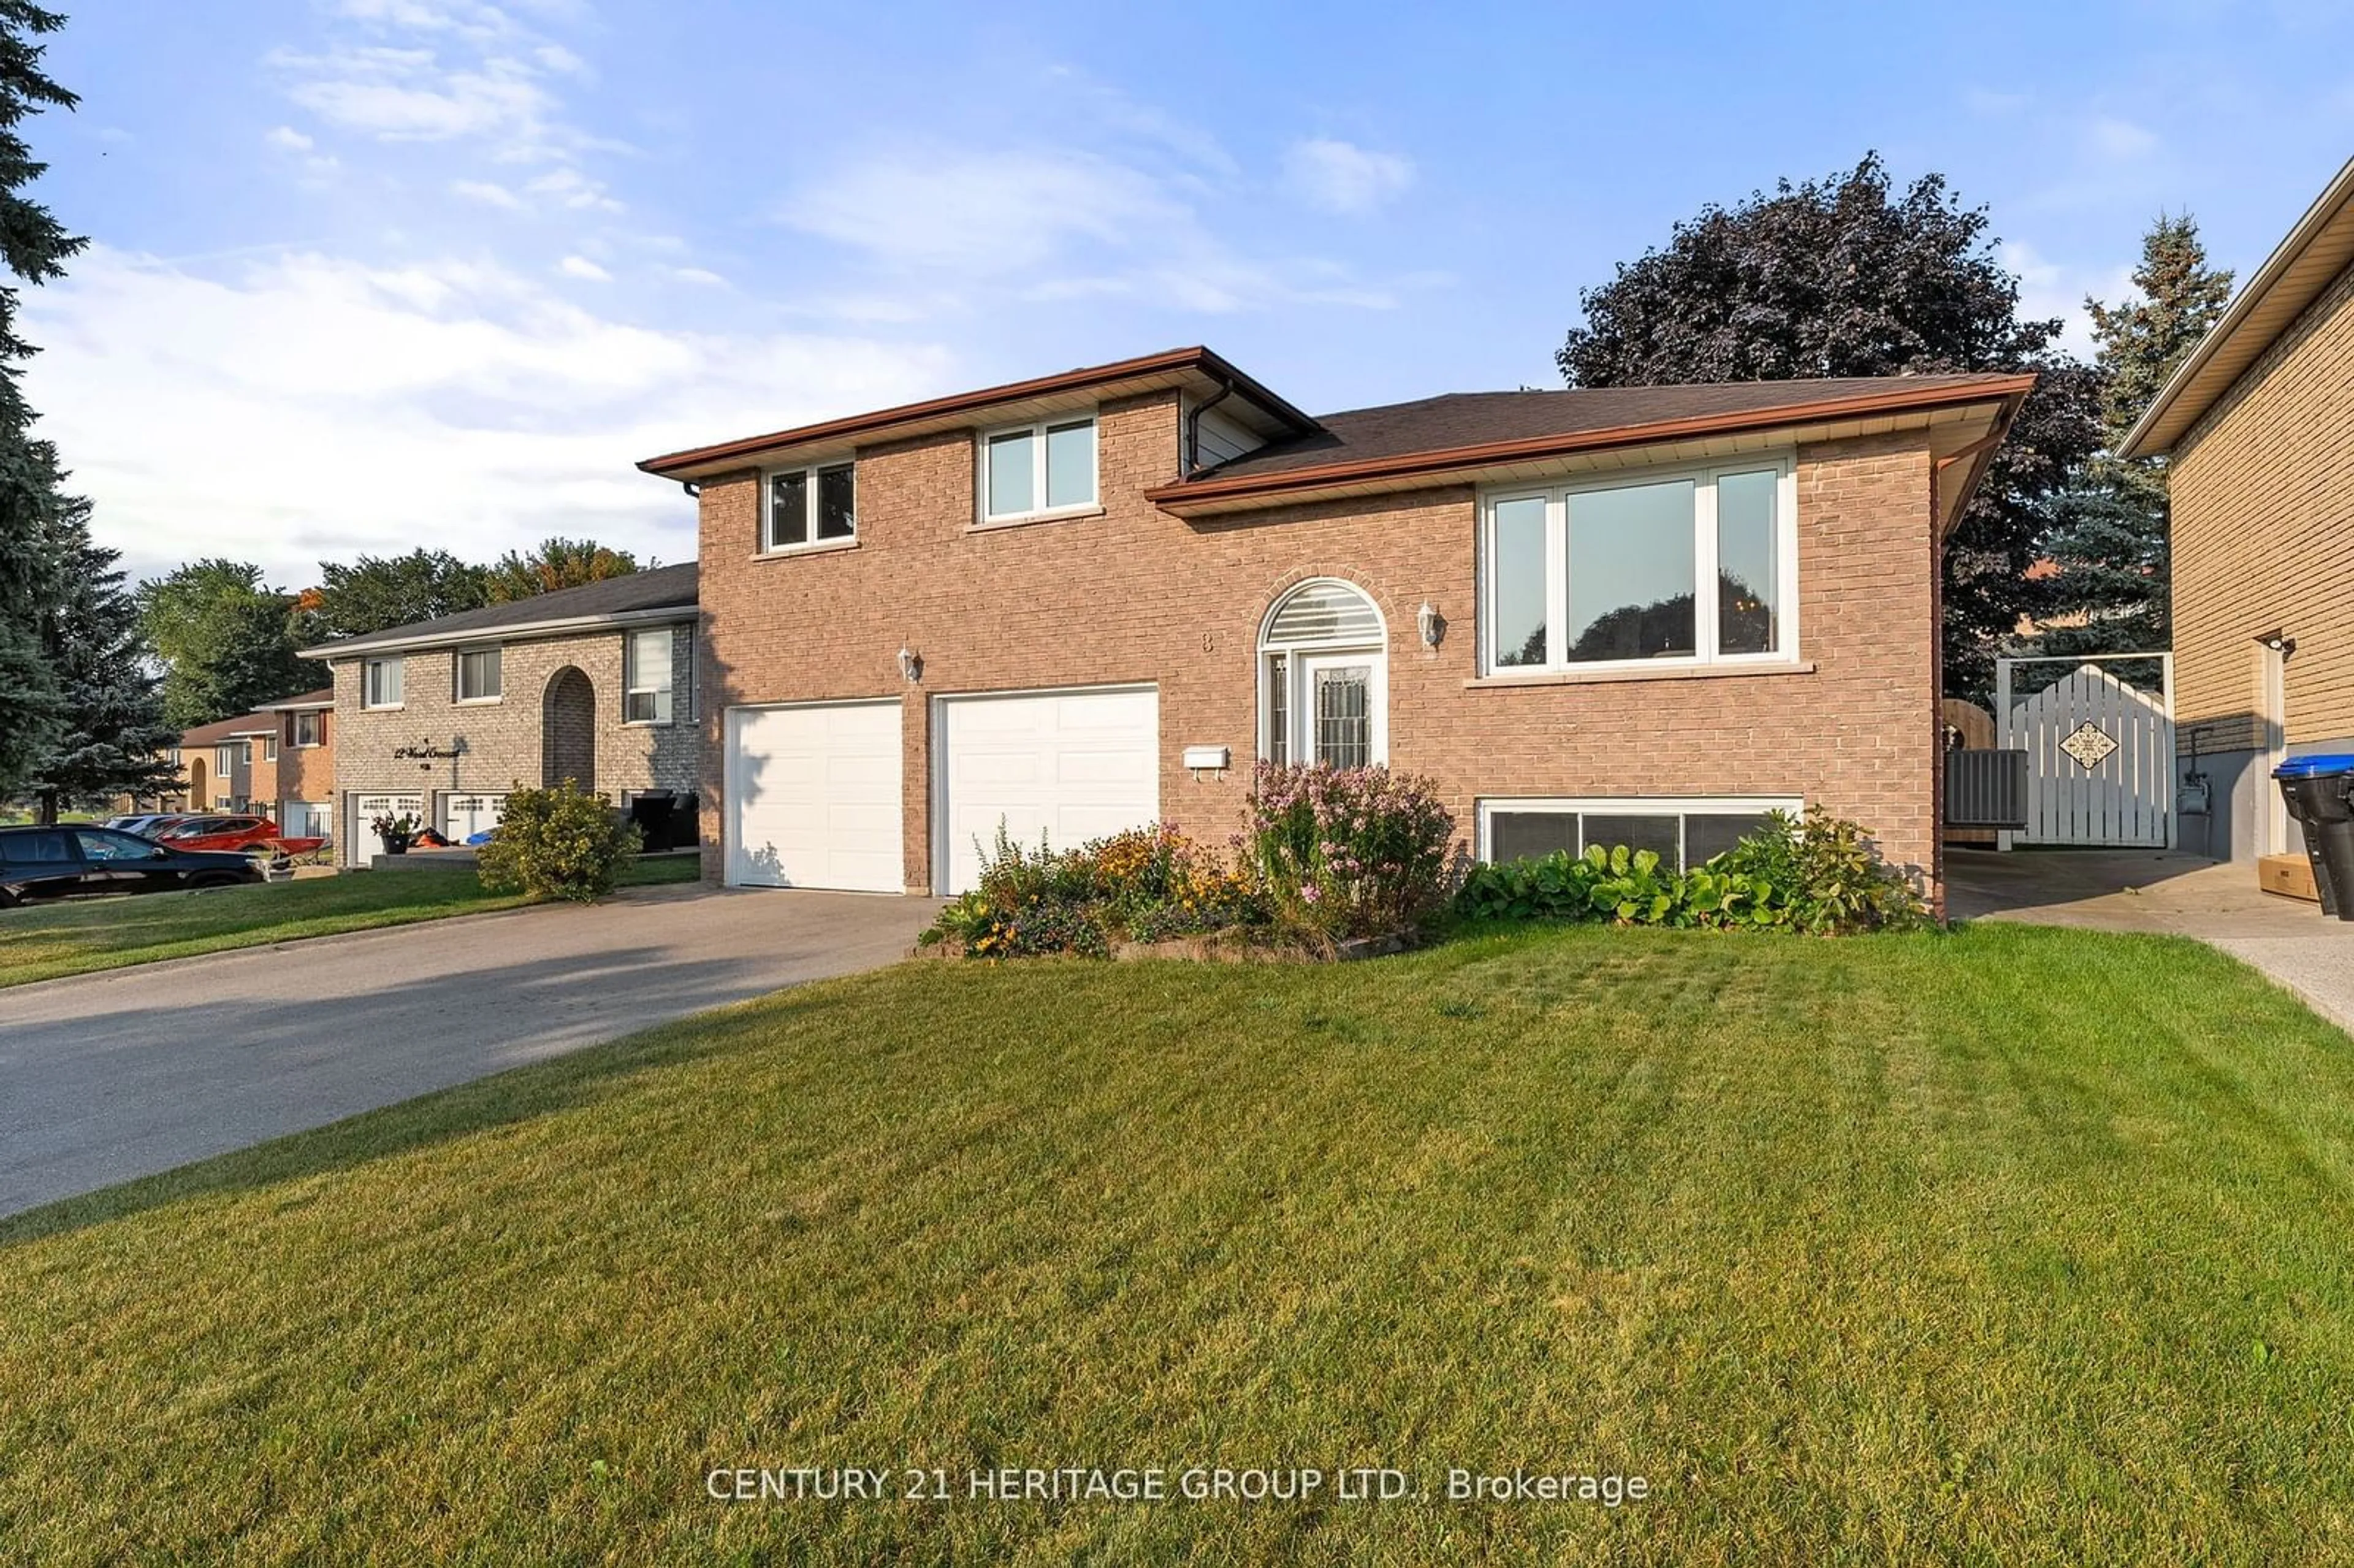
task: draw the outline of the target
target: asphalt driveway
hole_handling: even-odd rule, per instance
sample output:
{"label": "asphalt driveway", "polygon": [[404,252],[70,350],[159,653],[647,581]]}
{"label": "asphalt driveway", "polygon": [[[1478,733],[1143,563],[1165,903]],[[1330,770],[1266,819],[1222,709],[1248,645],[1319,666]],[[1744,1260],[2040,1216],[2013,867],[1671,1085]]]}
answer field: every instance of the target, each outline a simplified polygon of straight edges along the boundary
{"label": "asphalt driveway", "polygon": [[0,1215],[305,1128],[796,983],[879,966],[904,956],[937,906],[927,900],[820,892],[643,889],[592,907],[542,906],[216,954],[0,990]]}

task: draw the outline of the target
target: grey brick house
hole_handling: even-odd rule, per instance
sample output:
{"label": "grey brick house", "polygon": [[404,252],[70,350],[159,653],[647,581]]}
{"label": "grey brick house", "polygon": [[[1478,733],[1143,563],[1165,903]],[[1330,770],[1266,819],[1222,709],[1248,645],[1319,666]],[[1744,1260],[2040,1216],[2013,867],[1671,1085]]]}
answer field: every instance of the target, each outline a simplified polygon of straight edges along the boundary
{"label": "grey brick house", "polygon": [[666,789],[683,797],[696,790],[699,756],[695,680],[697,567],[687,562],[304,650],[331,665],[339,732],[335,767],[335,840],[345,863],[365,864],[382,846],[366,824],[377,815],[413,814],[455,840],[495,824],[512,788],[550,786],[569,779],[625,806],[640,793]]}

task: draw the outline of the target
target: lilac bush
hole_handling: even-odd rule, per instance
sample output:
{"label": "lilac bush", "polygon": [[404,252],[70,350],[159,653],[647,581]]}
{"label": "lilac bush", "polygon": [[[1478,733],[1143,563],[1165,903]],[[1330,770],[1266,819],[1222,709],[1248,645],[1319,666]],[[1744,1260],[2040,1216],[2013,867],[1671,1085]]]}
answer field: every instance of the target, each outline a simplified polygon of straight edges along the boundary
{"label": "lilac bush", "polygon": [[1285,924],[1331,941],[1407,933],[1444,904],[1449,892],[1454,820],[1428,779],[1392,773],[1384,765],[1356,768],[1260,763],[1255,772],[1246,852]]}

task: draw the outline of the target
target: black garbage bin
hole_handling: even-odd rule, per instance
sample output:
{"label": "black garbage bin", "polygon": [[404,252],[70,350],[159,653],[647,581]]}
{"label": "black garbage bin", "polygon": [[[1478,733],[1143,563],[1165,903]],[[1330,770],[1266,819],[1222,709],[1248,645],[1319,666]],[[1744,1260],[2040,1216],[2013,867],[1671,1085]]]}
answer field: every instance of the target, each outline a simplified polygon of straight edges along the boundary
{"label": "black garbage bin", "polygon": [[2354,922],[2354,800],[2349,800],[2349,786],[2354,783],[2354,756],[2339,754],[2291,758],[2274,770],[2289,813],[2301,829],[2325,914]]}

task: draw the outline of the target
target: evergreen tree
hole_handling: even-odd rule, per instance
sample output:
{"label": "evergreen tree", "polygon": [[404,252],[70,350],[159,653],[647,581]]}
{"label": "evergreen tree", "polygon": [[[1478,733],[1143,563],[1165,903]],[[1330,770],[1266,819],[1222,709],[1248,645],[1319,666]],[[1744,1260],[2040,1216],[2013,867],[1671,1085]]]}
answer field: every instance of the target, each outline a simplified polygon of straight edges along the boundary
{"label": "evergreen tree", "polygon": [[[35,350],[17,334],[17,290],[0,287],[0,797],[17,793],[58,738],[66,707],[58,681],[43,654],[43,627],[66,583],[65,565],[53,554],[60,503],[56,454],[48,443],[34,440],[21,386],[21,364]],[[19,130],[25,119],[47,107],[71,108],[78,100],[42,72],[39,37],[62,26],[64,17],[19,0],[0,0],[0,261],[20,281],[36,284],[60,274],[63,262],[86,242],[67,233],[48,210],[24,194],[47,168],[34,158]]]}
{"label": "evergreen tree", "polygon": [[1597,387],[1938,373],[2034,371],[2040,378],[1945,552],[1945,684],[1952,694],[1981,694],[1990,684],[1994,652],[2021,615],[2041,609],[2039,584],[2028,576],[2053,524],[2055,499],[2100,441],[2099,376],[2053,346],[2062,323],[2019,316],[2017,281],[1994,260],[1985,210],[1960,207],[1937,175],[1925,176],[1899,194],[1876,154],[1845,174],[1757,194],[1731,210],[1712,206],[1674,227],[1667,245],[1617,269],[1610,281],[1581,294],[1585,323],[1571,330],[1555,358],[1570,386]]}
{"label": "evergreen tree", "polygon": [[65,696],[61,732],[35,771],[30,788],[44,822],[54,822],[62,807],[96,804],[116,795],[155,795],[171,788],[178,769],[162,755],[176,742],[178,731],[165,723],[158,678],[135,602],[117,565],[119,553],[93,543],[87,525],[88,503],[69,502],[51,554],[65,567],[63,591],[45,627],[45,657]]}
{"label": "evergreen tree", "polygon": [[2122,460],[2115,453],[2176,368],[2220,317],[2230,298],[2232,274],[2210,266],[2192,217],[2158,217],[2144,238],[2141,260],[2132,276],[2139,296],[2113,306],[2087,298],[2105,387],[2102,449],[2062,501],[2049,551],[2059,570],[2050,581],[2050,609],[2079,623],[2041,628],[2037,651],[2053,655],[2165,649],[2170,641],[2170,518],[2163,459]]}
{"label": "evergreen tree", "polygon": [[263,703],[283,699],[327,684],[325,666],[299,657],[297,599],[265,585],[260,566],[209,557],[141,585],[136,594],[146,634],[167,664],[163,694],[167,722],[183,729],[243,714]]}

